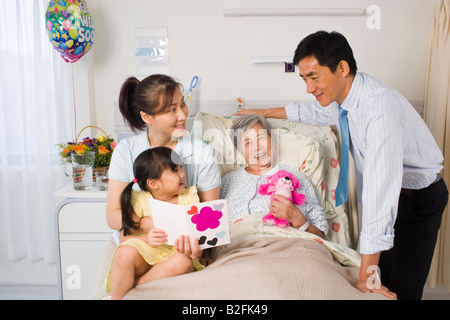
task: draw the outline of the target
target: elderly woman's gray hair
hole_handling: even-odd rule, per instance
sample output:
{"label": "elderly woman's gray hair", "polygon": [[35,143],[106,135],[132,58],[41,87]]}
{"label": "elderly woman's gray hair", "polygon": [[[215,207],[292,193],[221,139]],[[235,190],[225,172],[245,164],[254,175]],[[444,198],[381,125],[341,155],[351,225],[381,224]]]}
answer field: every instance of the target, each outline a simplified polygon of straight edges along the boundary
{"label": "elderly woman's gray hair", "polygon": [[234,122],[232,128],[231,137],[237,150],[242,151],[240,147],[241,143],[241,139],[244,133],[258,123],[260,123],[265,130],[267,131],[267,135],[272,139],[272,128],[269,122],[263,117],[259,115],[253,114],[243,116],[239,116]]}

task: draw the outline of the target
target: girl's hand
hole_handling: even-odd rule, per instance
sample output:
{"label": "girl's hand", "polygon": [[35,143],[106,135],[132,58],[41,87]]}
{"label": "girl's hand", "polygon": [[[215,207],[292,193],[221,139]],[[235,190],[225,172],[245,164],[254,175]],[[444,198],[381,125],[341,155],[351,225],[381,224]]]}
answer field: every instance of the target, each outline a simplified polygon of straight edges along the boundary
{"label": "girl's hand", "polygon": [[156,228],[153,228],[149,231],[148,236],[148,244],[151,246],[157,246],[164,245],[167,241],[167,235],[164,230]]}
{"label": "girl's hand", "polygon": [[175,247],[178,252],[184,254],[190,258],[192,259],[196,259],[200,258],[202,254],[202,250],[199,249],[199,245],[198,238],[194,238],[193,242],[193,246],[191,249],[191,246],[189,236],[185,236],[181,235],[180,238],[175,240]]}

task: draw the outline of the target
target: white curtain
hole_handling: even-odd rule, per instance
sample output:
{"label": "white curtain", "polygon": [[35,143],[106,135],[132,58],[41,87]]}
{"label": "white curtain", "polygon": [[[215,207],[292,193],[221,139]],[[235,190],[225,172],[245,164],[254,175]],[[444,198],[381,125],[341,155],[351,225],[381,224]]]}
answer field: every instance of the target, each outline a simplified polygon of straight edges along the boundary
{"label": "white curtain", "polygon": [[0,0],[0,193],[0,254],[14,261],[25,257],[33,261],[42,259],[50,263],[55,261],[56,238],[55,225],[55,200],[52,194],[57,184],[64,180],[55,145],[60,142],[67,141],[71,131],[69,91],[71,84],[70,68],[52,47],[47,35],[45,25],[45,13],[49,0]]}
{"label": "white curtain", "polygon": [[[432,3],[432,27],[429,60],[427,86],[426,91],[424,119],[434,136],[444,155],[444,164],[443,177],[448,187],[450,187],[450,4],[449,0],[434,0]],[[450,217],[447,206],[443,216],[434,255],[427,282],[430,287],[443,286],[450,292]]]}

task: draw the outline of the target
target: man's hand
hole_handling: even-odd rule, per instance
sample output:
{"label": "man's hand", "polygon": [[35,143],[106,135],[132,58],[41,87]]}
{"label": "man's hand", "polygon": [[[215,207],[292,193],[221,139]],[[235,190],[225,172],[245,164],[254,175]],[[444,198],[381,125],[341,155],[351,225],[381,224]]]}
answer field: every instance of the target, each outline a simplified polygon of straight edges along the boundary
{"label": "man's hand", "polygon": [[391,299],[397,299],[396,294],[388,290],[388,288],[382,285],[380,280],[377,274],[380,253],[373,254],[361,254],[361,266],[357,284],[354,286],[359,290],[364,293],[379,293]]}
{"label": "man's hand", "polygon": [[360,279],[356,285],[355,287],[359,290],[364,293],[378,293],[383,295],[391,299],[397,299],[397,298],[396,294],[392,292],[386,287],[380,284],[374,286],[369,283],[371,283],[369,279]]}

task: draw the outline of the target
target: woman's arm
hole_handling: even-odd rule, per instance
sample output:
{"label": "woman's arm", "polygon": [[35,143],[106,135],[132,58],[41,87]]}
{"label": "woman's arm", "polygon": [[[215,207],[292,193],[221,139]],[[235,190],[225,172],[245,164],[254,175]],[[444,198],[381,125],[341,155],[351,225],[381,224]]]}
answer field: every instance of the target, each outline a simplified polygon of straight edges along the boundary
{"label": "woman's arm", "polygon": [[[120,242],[121,243],[122,243],[127,240],[132,238],[135,239],[139,239],[145,242],[149,243],[149,237],[150,229],[151,231],[154,227],[153,219],[150,217],[144,217],[140,219],[140,220],[139,225],[138,235],[133,234],[125,236],[122,230],[121,230],[119,238]],[[138,220],[139,219],[136,215],[136,220]]]}
{"label": "woman's arm", "polygon": [[[311,223],[310,223],[308,228],[305,231],[319,236],[320,237],[324,239],[325,237],[325,235],[321,230]],[[304,219],[304,221],[300,215],[296,215],[296,218],[293,219],[293,222],[291,222],[292,227],[298,229],[308,220],[304,217],[303,213],[302,215]],[[300,212],[302,212],[301,211],[297,208]]]}
{"label": "woman's arm", "polygon": [[120,201],[120,197],[123,191],[128,184],[128,183],[116,180],[109,179],[106,208],[106,217],[108,226],[112,229],[116,230],[120,230],[122,226],[122,215]]}
{"label": "woman's arm", "polygon": [[215,200],[219,199],[220,187],[221,186],[219,186],[215,188],[210,190],[204,191],[199,191],[198,194],[201,202],[203,202]]}
{"label": "woman's arm", "polygon": [[325,214],[324,209],[321,205],[317,197],[316,191],[311,181],[304,173],[300,172],[295,172],[295,175],[302,185],[302,192],[306,196],[307,202],[306,200],[305,216],[310,223],[324,234],[327,234],[329,230],[329,226]]}

